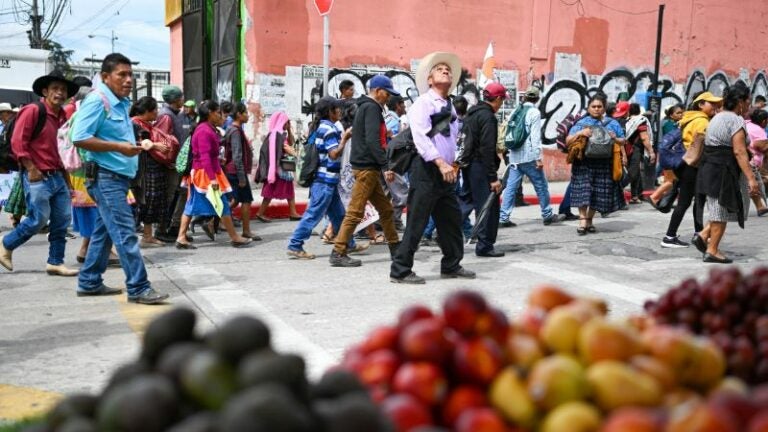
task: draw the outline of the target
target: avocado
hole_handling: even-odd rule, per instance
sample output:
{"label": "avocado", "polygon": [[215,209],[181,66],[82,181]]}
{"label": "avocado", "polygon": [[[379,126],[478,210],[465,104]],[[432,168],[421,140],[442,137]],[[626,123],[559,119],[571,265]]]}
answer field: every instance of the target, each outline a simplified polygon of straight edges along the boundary
{"label": "avocado", "polygon": [[60,426],[56,430],[56,432],[97,432],[98,430],[95,422],[91,419],[80,417],[73,417],[70,418]]}
{"label": "avocado", "polygon": [[97,420],[100,431],[141,432],[159,432],[164,430],[176,421],[178,401],[172,383],[168,378],[158,374],[151,374],[137,377],[114,387],[104,395],[97,409]]}
{"label": "avocado", "polygon": [[350,393],[335,399],[321,399],[314,402],[312,406],[314,412],[321,421],[325,432],[372,432],[379,431],[382,420],[382,415],[372,400],[362,393]]}
{"label": "avocado", "polygon": [[243,391],[230,400],[221,413],[218,432],[313,432],[318,430],[308,409],[297,401],[285,386],[275,383],[266,383]]}
{"label": "avocado", "polygon": [[217,354],[209,350],[202,350],[193,354],[182,366],[180,380],[183,391],[189,398],[200,406],[207,409],[218,410],[236,390],[236,379],[233,367],[225,360]]}
{"label": "avocado", "polygon": [[218,353],[233,364],[237,365],[242,358],[249,353],[269,347],[270,343],[270,332],[268,328],[261,320],[248,316],[238,316],[229,320],[210,335],[207,341],[212,348]]}
{"label": "avocado", "polygon": [[285,385],[300,402],[308,403],[308,384],[306,376],[306,368],[304,360],[299,356],[291,354],[278,354],[270,350],[262,350],[251,354],[242,359],[238,371],[238,382],[241,388],[246,388],[269,382],[275,382]]}
{"label": "avocado", "polygon": [[310,395],[311,399],[322,399],[327,398],[331,399],[339,397],[348,393],[361,393],[367,395],[367,390],[354,373],[340,369],[332,370],[325,373],[318,382],[313,385],[310,390]]}
{"label": "avocado", "polygon": [[96,396],[85,394],[73,394],[60,401],[49,413],[47,417],[48,424],[55,428],[57,428],[71,418],[93,418],[95,413],[98,400]]}
{"label": "avocado", "polygon": [[183,364],[197,352],[205,349],[204,344],[197,342],[181,342],[168,347],[164,350],[158,359],[155,366],[156,371],[170,378],[177,386],[180,382],[180,375]]}
{"label": "avocado", "polygon": [[189,417],[178,423],[166,431],[168,432],[216,432],[217,416],[215,413],[207,411],[203,411]]}
{"label": "avocado", "polygon": [[114,387],[123,383],[132,381],[134,379],[139,376],[151,373],[151,368],[147,363],[139,359],[138,361],[122,365],[116,369],[110,378],[102,394],[106,394],[108,392]]}
{"label": "avocado", "polygon": [[195,339],[194,330],[196,319],[196,315],[192,310],[185,308],[175,308],[155,318],[148,326],[144,334],[143,344],[141,358],[146,360],[152,364],[156,362],[163,350],[167,347],[179,342],[191,341]]}

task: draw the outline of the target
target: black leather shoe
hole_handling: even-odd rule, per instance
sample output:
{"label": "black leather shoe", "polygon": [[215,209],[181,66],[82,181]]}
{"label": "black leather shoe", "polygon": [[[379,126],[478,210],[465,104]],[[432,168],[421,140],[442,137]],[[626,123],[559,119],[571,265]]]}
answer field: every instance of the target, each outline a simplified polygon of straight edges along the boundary
{"label": "black leather shoe", "polygon": [[457,271],[449,273],[441,273],[440,277],[444,279],[460,278],[465,279],[475,279],[476,277],[475,272],[466,269],[461,266]]}
{"label": "black leather shoe", "polygon": [[402,278],[390,277],[390,281],[393,283],[408,284],[425,284],[426,282],[424,278],[418,276],[413,272]]}
{"label": "black leather shoe", "polygon": [[358,267],[362,265],[362,261],[358,259],[351,258],[347,255],[342,255],[336,252],[337,251],[332,251],[329,261],[332,267]]}
{"label": "black leather shoe", "polygon": [[697,233],[695,233],[692,238],[691,243],[695,246],[697,250],[703,254],[706,254],[707,246],[707,242]]}
{"label": "black leather shoe", "polygon": [[162,303],[169,298],[169,295],[164,293],[160,293],[151,288],[149,288],[140,295],[132,297],[128,297],[128,302],[148,305],[152,305]]}
{"label": "black leather shoe", "polygon": [[565,216],[564,220],[566,221],[570,221],[579,220],[579,216],[569,213],[570,214],[565,214]]}
{"label": "black leather shoe", "polygon": [[487,252],[481,253],[476,253],[476,256],[481,257],[496,258],[505,256],[505,252],[494,250],[492,250]]}
{"label": "black leather shoe", "polygon": [[105,296],[118,295],[122,293],[122,289],[111,288],[103,284],[102,284],[100,288],[96,290],[77,290],[77,297],[100,296]]}
{"label": "black leather shoe", "polygon": [[499,227],[503,228],[516,227],[517,225],[517,224],[513,222],[506,220],[508,221],[502,221],[499,223]]}
{"label": "black leather shoe", "polygon": [[705,253],[704,256],[703,262],[709,263],[713,263],[728,264],[732,263],[734,261],[731,259],[726,257],[722,258],[720,258],[714,255],[708,254],[710,253]]}

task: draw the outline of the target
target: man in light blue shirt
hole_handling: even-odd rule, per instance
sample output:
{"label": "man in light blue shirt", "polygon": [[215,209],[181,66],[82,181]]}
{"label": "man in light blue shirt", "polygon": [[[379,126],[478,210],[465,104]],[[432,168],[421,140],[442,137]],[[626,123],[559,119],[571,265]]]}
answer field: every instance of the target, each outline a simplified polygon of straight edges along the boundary
{"label": "man in light blue shirt", "polygon": [[133,74],[130,60],[121,54],[113,53],[104,58],[101,69],[101,82],[82,102],[72,129],[72,140],[75,146],[85,150],[84,164],[87,191],[97,204],[98,215],[83,266],[80,271],[77,290],[77,296],[99,296],[121,294],[121,290],[108,287],[103,282],[102,274],[106,271],[111,246],[115,245],[126,279],[126,288],[129,302],[145,304],[156,304],[168,299],[168,294],[159,293],[151,287],[140,251],[132,212],[126,200],[130,181],[136,176],[139,152],[153,148],[153,144],[147,140],[140,146],[136,145],[134,132],[129,113],[131,103],[127,96],[132,92]]}
{"label": "man in light blue shirt", "polygon": [[508,181],[502,195],[502,202],[500,214],[500,227],[515,226],[509,219],[515,205],[515,193],[522,181],[523,176],[527,176],[532,183],[539,200],[544,226],[563,221],[566,216],[553,213],[550,203],[550,197],[547,180],[543,171],[542,150],[542,140],[541,113],[536,106],[540,97],[540,91],[537,87],[531,86],[526,91],[524,96],[525,100],[523,107],[528,107],[524,123],[528,134],[526,141],[519,149],[509,150],[509,172]]}

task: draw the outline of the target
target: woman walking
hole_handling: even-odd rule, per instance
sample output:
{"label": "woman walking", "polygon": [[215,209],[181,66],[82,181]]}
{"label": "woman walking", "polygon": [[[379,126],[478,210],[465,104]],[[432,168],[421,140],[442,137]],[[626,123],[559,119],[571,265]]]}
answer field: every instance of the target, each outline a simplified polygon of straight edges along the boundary
{"label": "woman walking", "polygon": [[754,109],[750,114],[750,118],[746,120],[746,128],[749,139],[749,151],[751,155],[750,165],[760,188],[760,195],[752,195],[752,200],[756,207],[757,215],[761,217],[768,213],[768,209],[765,204],[765,189],[759,169],[763,166],[764,155],[768,149],[768,137],[766,134],[766,128],[768,125],[768,112],[762,109]]}
{"label": "woman walking", "polygon": [[704,241],[709,240],[703,261],[709,263],[732,263],[731,259],[722,254],[719,248],[728,222],[736,221],[743,229],[750,197],[759,194],[759,186],[750,166],[747,148],[747,135],[743,118],[750,106],[750,91],[744,83],[739,81],[725,90],[723,100],[723,111],[714,116],[710,122],[706,133],[704,150],[697,179],[697,193],[706,198],[706,211],[710,222],[699,234]]}
{"label": "woman walking", "polygon": [[243,126],[248,120],[248,114],[246,105],[239,101],[235,106],[232,116],[233,121],[227,130],[224,138],[225,158],[225,170],[226,176],[232,187],[231,197],[235,205],[240,205],[242,225],[242,237],[261,240],[259,236],[254,235],[250,228],[250,209],[253,199],[251,187],[248,177],[253,165],[253,154],[251,146],[243,130]]}
{"label": "woman walking", "polygon": [[219,105],[216,101],[207,101],[202,103],[198,111],[200,122],[194,130],[191,141],[192,167],[189,177],[185,180],[189,183],[188,197],[181,220],[181,224],[176,243],[177,249],[197,249],[186,239],[186,232],[189,227],[192,217],[197,216],[213,217],[219,215],[214,206],[207,196],[210,189],[219,192],[218,196],[221,201],[221,221],[230,237],[232,247],[243,247],[249,245],[253,239],[241,237],[234,229],[228,200],[220,199],[222,195],[231,191],[231,187],[219,164],[219,150],[221,138],[217,128],[223,124],[223,120]]}
{"label": "woman walking", "polygon": [[[664,111],[666,116],[662,123],[661,138],[668,134],[679,128],[679,123],[683,116],[684,108],[680,103],[675,105],[671,106]],[[665,169],[661,171],[664,178],[663,183],[650,195],[649,200],[652,206],[656,207],[660,199],[670,191],[673,187],[676,179],[673,170]]]}
{"label": "woman walking", "polygon": [[[674,172],[678,182],[679,193],[677,204],[671,216],[665,237],[661,240],[661,247],[668,248],[684,248],[690,246],[685,242],[679,239],[678,230],[683,218],[694,200],[696,193],[696,183],[699,163],[703,149],[706,132],[711,118],[716,114],[722,103],[722,98],[714,96],[711,92],[702,92],[695,96],[693,101],[679,123],[681,131],[683,145],[686,150],[682,163]],[[694,205],[694,231],[692,242],[702,254],[706,252],[706,243],[698,236],[703,228],[703,224],[701,211],[702,207],[697,201]]]}
{"label": "woman walking", "polygon": [[290,220],[298,220],[302,217],[296,211],[293,177],[292,173],[283,171],[280,165],[280,160],[284,154],[295,156],[294,145],[294,139],[288,115],[283,111],[278,111],[271,116],[269,122],[269,133],[260,152],[260,164],[266,164],[266,179],[259,179],[265,181],[261,194],[263,199],[256,218],[264,223],[271,222],[265,215],[267,209],[272,200],[288,200]]}
{"label": "woman walking", "polygon": [[[166,198],[167,180],[167,170],[164,164],[157,159],[157,151],[166,154],[171,150],[165,143],[153,143],[154,152],[142,152],[139,158],[138,177],[136,181],[139,185],[137,189],[140,194],[137,198],[139,204],[138,209],[139,220],[143,225],[143,236],[140,244],[140,248],[149,248],[165,246],[164,242],[154,237],[153,232],[153,225],[161,223],[167,217],[168,203]],[[151,141],[153,128],[152,123],[157,119],[158,111],[157,101],[152,96],[143,96],[131,108],[132,119],[137,143],[141,143],[147,140]]]}
{"label": "woman walking", "polygon": [[[619,207],[615,183],[612,176],[612,158],[596,159],[585,158],[573,160],[570,186],[571,190],[571,204],[579,209],[580,224],[576,231],[580,235],[598,232],[592,223],[595,212],[608,213],[616,211]],[[602,93],[597,93],[589,99],[588,108],[588,115],[579,120],[571,129],[566,140],[569,147],[577,143],[582,137],[588,140],[591,136],[594,128],[602,127],[606,129],[609,135],[621,146],[624,142],[624,131],[616,120],[609,117],[605,118],[605,108],[608,98]]]}

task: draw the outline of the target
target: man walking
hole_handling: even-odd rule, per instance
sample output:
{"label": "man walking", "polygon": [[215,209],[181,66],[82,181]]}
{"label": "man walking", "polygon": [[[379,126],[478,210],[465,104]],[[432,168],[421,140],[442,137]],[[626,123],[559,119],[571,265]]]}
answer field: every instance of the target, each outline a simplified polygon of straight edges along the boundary
{"label": "man walking", "polygon": [[108,287],[103,282],[102,276],[106,269],[111,247],[115,244],[126,278],[126,287],[129,302],[145,304],[157,304],[168,298],[168,294],[159,293],[151,287],[140,251],[132,213],[126,199],[131,179],[135,177],[138,165],[138,154],[143,150],[152,149],[136,146],[132,123],[128,114],[130,103],[129,96],[132,90],[133,73],[130,60],[121,54],[113,53],[105,57],[101,69],[101,82],[82,102],[72,133],[72,140],[76,146],[86,150],[84,163],[87,180],[86,184],[89,195],[93,198],[99,211],[91,241],[79,278],[77,290],[77,296],[96,296],[121,294],[121,290]]}
{"label": "man walking", "polygon": [[33,92],[42,98],[39,102],[26,105],[19,113],[12,133],[11,144],[14,156],[18,163],[27,207],[27,215],[14,230],[0,240],[0,264],[9,271],[13,271],[12,253],[36,234],[48,223],[49,227],[49,251],[46,269],[46,274],[71,277],[78,274],[77,270],[67,268],[64,264],[67,228],[71,221],[71,202],[69,181],[58,152],[57,139],[58,129],[66,122],[66,116],[62,108],[66,101],[78,91],[78,87],[57,71],[33,81]]}
{"label": "man walking", "polygon": [[537,87],[531,86],[526,91],[524,96],[525,100],[522,109],[527,110],[524,122],[520,127],[525,127],[528,135],[525,142],[518,148],[509,150],[509,173],[507,185],[504,190],[500,214],[500,226],[515,226],[509,219],[515,206],[515,193],[522,181],[523,176],[527,176],[532,183],[539,200],[544,225],[561,222],[565,219],[565,215],[554,213],[550,205],[550,197],[547,180],[543,171],[541,129],[541,115],[539,110],[536,106],[540,97],[540,91]]}
{"label": "man walking", "polygon": [[420,95],[409,111],[409,123],[418,155],[413,157],[409,173],[410,184],[406,227],[401,245],[396,252],[391,266],[390,279],[392,283],[424,284],[425,280],[412,271],[414,256],[430,215],[434,218],[439,235],[438,240],[443,256],[441,263],[441,278],[475,278],[475,273],[465,269],[460,265],[463,255],[463,241],[461,229],[462,217],[455,190],[457,174],[453,166],[459,129],[457,114],[449,100],[449,95],[458,82],[461,69],[460,61],[454,53],[437,52],[428,55],[420,61],[416,76],[416,82]]}
{"label": "man walking", "polygon": [[[174,242],[178,236],[178,229],[186,200],[186,189],[180,187],[181,177],[174,167],[167,167],[166,172],[167,177],[166,200],[169,205],[166,219],[159,224],[155,237],[164,242]],[[153,126],[168,135],[173,135],[181,146],[189,135],[189,128],[184,126],[184,116],[180,114],[184,104],[183,93],[179,87],[170,85],[163,88],[162,97],[165,104],[158,112],[158,116]]]}
{"label": "man walking", "polygon": [[[391,95],[399,96],[390,79],[383,75],[376,75],[369,82],[369,93],[359,98],[357,103],[358,107],[352,130],[352,140],[354,144],[351,149],[350,161],[355,179],[350,201],[341,227],[335,239],[335,246],[330,258],[331,267],[356,267],[362,264],[361,260],[350,258],[347,254],[348,243],[357,226],[363,218],[366,202],[370,201],[378,212],[385,237],[392,254],[397,246],[399,239],[393,220],[393,209],[391,201],[385,196],[380,179],[382,169],[387,165],[387,157],[385,152],[387,135],[383,114],[384,106]],[[388,171],[384,173],[386,181],[392,181],[394,173]]]}
{"label": "man walking", "polygon": [[[495,115],[508,97],[506,89],[503,85],[494,82],[487,85],[483,92],[483,101],[470,109],[464,123],[465,127],[466,139],[473,143],[473,151],[469,158],[469,164],[462,170],[463,182],[461,194],[463,215],[468,215],[474,208],[476,216],[480,214],[481,210],[491,193],[497,194],[501,193],[502,185],[497,176],[500,160],[497,155],[498,123]],[[498,199],[493,199],[489,211],[488,217],[479,222],[477,228],[477,240],[475,252],[478,257],[487,257],[496,258],[504,256],[504,252],[496,251],[494,247],[497,236],[500,209]]]}

